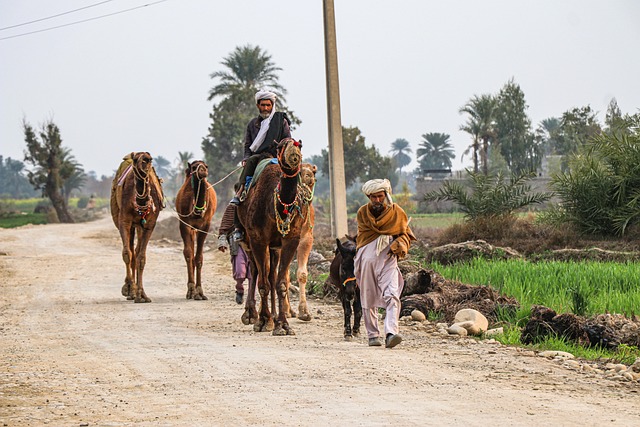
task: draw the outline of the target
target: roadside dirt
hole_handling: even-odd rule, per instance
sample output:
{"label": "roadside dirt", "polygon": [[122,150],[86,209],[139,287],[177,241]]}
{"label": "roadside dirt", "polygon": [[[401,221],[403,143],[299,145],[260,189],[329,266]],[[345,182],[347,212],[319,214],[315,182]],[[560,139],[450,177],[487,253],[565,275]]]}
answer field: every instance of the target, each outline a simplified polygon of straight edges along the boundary
{"label": "roadside dirt", "polygon": [[507,426],[540,424],[570,426],[637,426],[640,419],[640,386],[569,370],[531,352],[466,338],[456,339],[430,334],[423,325],[404,321],[401,328],[405,341],[394,349],[367,347],[364,336],[349,343],[342,339],[342,310],[340,305],[312,299],[308,302],[315,319],[308,323],[291,319],[296,336],[275,337],[268,333],[257,333],[239,321],[244,308],[235,303],[228,255],[212,250],[205,253],[205,301],[186,300],[186,273],[181,246],[151,242],[147,255],[144,286],[153,303],[135,304],[120,295],[124,274],[119,237],[109,217],[88,224],[29,226],[0,232],[0,426],[133,426],[234,425],[430,425]]}

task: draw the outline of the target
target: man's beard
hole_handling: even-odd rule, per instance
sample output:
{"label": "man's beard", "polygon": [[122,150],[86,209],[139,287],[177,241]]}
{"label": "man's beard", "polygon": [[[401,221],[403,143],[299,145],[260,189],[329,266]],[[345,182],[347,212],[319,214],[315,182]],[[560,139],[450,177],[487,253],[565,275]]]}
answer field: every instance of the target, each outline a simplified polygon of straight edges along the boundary
{"label": "man's beard", "polygon": [[374,215],[377,216],[381,214],[384,210],[386,206],[384,203],[374,203],[376,204],[372,204],[371,210]]}
{"label": "man's beard", "polygon": [[261,113],[263,112],[259,113],[259,116],[263,119],[267,119],[270,115],[270,113],[265,113],[267,112],[263,113]]}

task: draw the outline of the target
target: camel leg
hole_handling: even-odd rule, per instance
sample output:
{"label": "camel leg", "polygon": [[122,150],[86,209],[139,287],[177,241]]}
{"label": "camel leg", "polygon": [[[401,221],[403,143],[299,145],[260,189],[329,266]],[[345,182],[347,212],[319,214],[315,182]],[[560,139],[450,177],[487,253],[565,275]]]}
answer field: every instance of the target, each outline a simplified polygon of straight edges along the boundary
{"label": "camel leg", "polygon": [[313,235],[310,233],[301,240],[298,246],[297,253],[298,266],[296,274],[296,277],[299,289],[299,302],[298,309],[299,313],[298,318],[304,321],[311,321],[311,316],[307,305],[306,292],[306,286],[308,278],[308,271],[307,266],[309,255],[311,251],[313,243]]}
{"label": "camel leg", "polygon": [[273,316],[269,309],[269,295],[271,285],[269,279],[270,258],[268,248],[263,244],[255,245],[251,244],[251,251],[258,270],[257,281],[258,290],[261,298],[258,320],[254,325],[254,331],[259,332],[263,332],[273,330]]}
{"label": "camel leg", "polygon": [[250,251],[247,251],[247,254],[250,261],[251,275],[249,282],[248,290],[245,305],[245,310],[241,318],[242,323],[246,325],[255,324],[257,320],[258,316],[256,309],[255,293],[256,291],[257,277],[258,273]]}
{"label": "camel leg", "polygon": [[[196,232],[197,246],[195,258],[196,277],[195,292],[193,296],[194,300],[207,300],[208,298],[204,295],[201,281],[202,277],[203,257],[204,246],[207,234],[200,232]],[[209,224],[206,224],[203,229],[209,231]]]}
{"label": "camel leg", "polygon": [[145,229],[141,227],[139,234],[137,245],[135,250],[136,256],[136,260],[135,264],[136,268],[136,290],[134,302],[139,303],[147,303],[152,301],[145,293],[143,283],[143,274],[146,261],[146,249],[151,236],[151,230]]}
{"label": "camel leg", "polygon": [[186,299],[190,299],[194,298],[194,290],[195,286],[194,279],[194,238],[192,230],[182,223],[180,223],[180,231],[183,242],[183,255],[186,263],[188,279],[187,284],[187,290]]}
{"label": "camel leg", "polygon": [[287,318],[287,302],[289,287],[289,267],[292,261],[299,243],[299,239],[292,239],[288,240],[283,240],[280,259],[276,289],[278,295],[279,309],[277,316],[276,327],[273,332],[273,335],[295,335],[295,333],[288,323]]}
{"label": "camel leg", "polygon": [[134,272],[135,261],[134,254],[134,233],[131,224],[124,223],[119,227],[122,243],[123,243],[122,258],[125,264],[125,280],[120,293],[129,300],[133,300]]}
{"label": "camel leg", "polygon": [[271,313],[275,315],[276,311],[276,294],[275,287],[277,276],[278,268],[280,260],[280,252],[277,248],[276,250],[270,250],[270,260],[269,277],[268,275],[269,283],[270,295],[271,309]]}

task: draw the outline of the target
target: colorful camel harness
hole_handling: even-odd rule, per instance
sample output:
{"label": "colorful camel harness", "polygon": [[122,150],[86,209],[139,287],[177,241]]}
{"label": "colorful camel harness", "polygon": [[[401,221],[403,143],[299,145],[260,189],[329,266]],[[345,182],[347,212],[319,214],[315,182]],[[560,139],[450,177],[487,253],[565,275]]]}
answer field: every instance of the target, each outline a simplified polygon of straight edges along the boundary
{"label": "colorful camel harness", "polygon": [[[298,165],[294,173],[289,175],[282,171],[281,175],[287,178],[292,178],[298,176],[298,182],[296,196],[291,203],[286,203],[281,200],[280,195],[280,183],[274,188],[274,208],[276,224],[279,231],[283,238],[289,233],[291,224],[297,212],[302,218],[303,214],[301,204],[308,206],[312,202],[314,190],[310,188],[307,184],[300,181],[299,174],[302,165]],[[282,156],[285,150],[281,150],[278,156],[278,163],[283,164]],[[286,216],[282,217],[278,211],[278,202],[283,208],[283,214]],[[307,208],[305,221],[310,222],[310,217],[309,210]],[[292,143],[296,146],[301,146],[297,140]]]}
{"label": "colorful camel harness", "polygon": [[[149,184],[149,174],[144,174],[140,171],[132,164],[127,167],[118,181],[118,185],[122,185],[126,177],[131,170],[133,170],[135,177],[143,182],[143,189],[142,193],[138,193],[136,185],[134,185],[136,196],[133,202],[134,211],[141,217],[141,225],[144,226],[147,222],[146,218],[150,212],[154,212],[156,208],[152,198],[150,196],[151,187]],[[137,200],[144,201],[144,203],[138,203]]]}

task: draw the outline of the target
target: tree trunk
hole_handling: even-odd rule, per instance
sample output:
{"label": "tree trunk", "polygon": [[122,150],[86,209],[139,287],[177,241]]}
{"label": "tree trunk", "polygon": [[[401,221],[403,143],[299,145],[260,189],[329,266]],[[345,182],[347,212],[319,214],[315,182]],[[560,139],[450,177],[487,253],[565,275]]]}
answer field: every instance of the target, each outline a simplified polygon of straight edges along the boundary
{"label": "tree trunk", "polygon": [[48,190],[47,189],[47,194],[48,198],[50,199],[55,210],[57,214],[58,218],[61,223],[74,223],[73,219],[69,213],[65,201],[64,197],[60,193],[60,192],[54,189]]}

